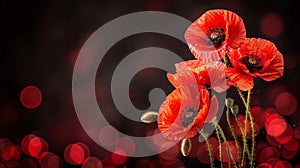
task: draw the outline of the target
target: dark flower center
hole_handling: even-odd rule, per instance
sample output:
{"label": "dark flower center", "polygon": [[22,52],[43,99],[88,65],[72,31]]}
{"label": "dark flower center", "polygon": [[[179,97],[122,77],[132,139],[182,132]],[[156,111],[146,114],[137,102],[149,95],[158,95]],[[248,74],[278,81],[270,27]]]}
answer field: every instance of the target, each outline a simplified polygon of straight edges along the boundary
{"label": "dark flower center", "polygon": [[256,70],[262,70],[263,66],[262,65],[262,61],[260,57],[255,55],[247,55],[249,56],[245,56],[242,61],[245,65],[247,69],[248,69],[250,73],[252,73]]}
{"label": "dark flower center", "polygon": [[205,40],[207,44],[212,45],[217,48],[218,47],[222,45],[222,43],[225,39],[226,35],[224,33],[224,29],[222,28],[210,28],[206,33],[207,37],[208,36]]}
{"label": "dark flower center", "polygon": [[182,117],[182,122],[183,120],[182,125],[185,127],[189,127],[187,126],[193,122],[195,117],[196,117],[198,113],[198,109],[196,108],[192,108],[188,110],[187,111]]}

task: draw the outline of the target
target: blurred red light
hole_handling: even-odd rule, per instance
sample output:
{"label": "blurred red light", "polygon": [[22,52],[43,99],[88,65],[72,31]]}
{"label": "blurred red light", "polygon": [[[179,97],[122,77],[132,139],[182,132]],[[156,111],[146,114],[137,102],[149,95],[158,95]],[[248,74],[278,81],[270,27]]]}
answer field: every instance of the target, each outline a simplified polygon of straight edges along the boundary
{"label": "blurred red light", "polygon": [[276,36],[280,35],[283,30],[284,26],[283,21],[280,15],[279,15],[275,13],[271,13],[262,17],[261,22],[261,29],[262,33],[263,33],[267,36],[273,38],[278,37]]}
{"label": "blurred red light", "polygon": [[283,134],[283,133],[286,129],[287,125],[283,117],[278,114],[274,114],[270,115],[267,119],[265,124],[265,128],[268,134],[275,137],[280,135]]}
{"label": "blurred red light", "polygon": [[103,164],[102,163],[98,158],[94,157],[88,157],[82,164],[82,168],[103,168]]}
{"label": "blurred red light", "polygon": [[297,101],[294,95],[293,95],[288,92],[284,92],[280,94],[276,97],[275,106],[279,113],[285,116],[291,115],[292,114],[296,111],[297,107]]}
{"label": "blurred red light", "polygon": [[123,165],[126,161],[127,160],[127,156],[124,154],[126,153],[120,150],[116,150],[115,152],[111,154],[111,160],[113,164],[119,166],[119,165]]}
{"label": "blurred red light", "polygon": [[23,106],[29,109],[33,109],[37,107],[41,104],[42,98],[42,94],[40,90],[40,89],[35,86],[26,86],[21,92],[20,96],[20,100]]}
{"label": "blurred red light", "polygon": [[8,146],[4,148],[3,149],[1,152],[1,160],[5,166],[6,165],[8,167],[16,167],[19,163],[20,157],[21,159],[22,153],[21,148],[18,146]]}
{"label": "blurred red light", "polygon": [[260,152],[259,157],[259,162],[265,162],[269,159],[273,158],[278,159],[280,158],[280,154],[277,148],[269,146],[265,148]]}
{"label": "blurred red light", "polygon": [[35,158],[39,159],[43,153],[48,151],[48,145],[46,141],[42,138],[35,136],[37,135],[31,134],[24,137],[21,143],[21,147],[24,153]]}
{"label": "blurred red light", "polygon": [[266,163],[262,163],[260,164],[255,168],[272,168],[272,166],[270,164]]}
{"label": "blurred red light", "polygon": [[44,152],[46,153],[42,154],[41,158],[39,159],[39,163],[41,168],[62,168],[63,166],[61,161],[59,157],[55,154],[51,152]]}
{"label": "blurred red light", "polygon": [[134,141],[131,138],[127,137],[123,137],[119,139],[118,138],[116,145],[116,150],[120,150],[125,152],[127,156],[133,155],[136,149],[136,145]]}
{"label": "blurred red light", "polygon": [[64,157],[67,163],[74,165],[78,165],[82,164],[85,159],[90,156],[90,151],[88,147],[84,144],[79,142],[78,143],[70,144],[65,148],[64,153]]}
{"label": "blurred red light", "polygon": [[280,143],[283,144],[284,144],[291,140],[293,133],[292,127],[288,124],[287,125],[287,126],[284,132],[280,135],[275,137],[275,140]]}
{"label": "blurred red light", "polygon": [[98,136],[99,141],[104,145],[108,147],[115,145],[117,140],[119,139],[119,134],[118,132],[114,127],[110,126],[106,126],[104,127],[99,131]]}

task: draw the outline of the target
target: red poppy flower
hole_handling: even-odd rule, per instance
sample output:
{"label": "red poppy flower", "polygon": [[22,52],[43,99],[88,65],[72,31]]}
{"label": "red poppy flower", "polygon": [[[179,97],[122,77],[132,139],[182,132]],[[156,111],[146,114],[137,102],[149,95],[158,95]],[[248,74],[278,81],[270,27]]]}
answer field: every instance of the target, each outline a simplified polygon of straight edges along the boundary
{"label": "red poppy flower", "polygon": [[243,42],[246,37],[246,32],[245,27],[243,21],[239,16],[234,13],[230,11],[226,10],[216,9],[218,10],[210,10],[206,12],[192,24],[187,30],[185,34],[185,38],[189,47],[191,51],[197,59],[200,59],[207,63],[218,60],[223,57],[228,50],[233,49],[237,49]]}
{"label": "red poppy flower", "polygon": [[253,77],[259,77],[266,81],[271,81],[277,79],[283,75],[284,65],[283,55],[279,52],[274,43],[270,42],[270,41],[258,38],[247,38],[242,46],[237,50],[233,50],[232,52],[228,53],[228,57],[233,68],[230,67],[226,69],[226,74],[229,79],[233,82],[235,86],[239,87],[241,90],[245,91],[253,88]]}
{"label": "red poppy flower", "polygon": [[219,61],[215,61],[214,63],[210,64],[203,64],[202,61],[198,60],[190,60],[188,61],[182,62],[175,64],[176,68],[176,74],[172,74],[168,73],[167,76],[172,85],[177,88],[181,86],[180,83],[183,85],[190,84],[194,84],[207,86],[212,89],[213,89],[218,92],[221,92],[226,90],[230,87],[226,81],[225,71],[226,65]]}
{"label": "red poppy flower", "polygon": [[185,138],[191,138],[197,134],[197,127],[201,129],[208,113],[210,104],[209,93],[204,86],[198,86],[192,85],[192,86],[177,88],[170,94],[168,95],[166,99],[163,103],[160,108],[158,117],[157,121],[158,123],[158,127],[165,138],[172,140],[181,140]]}

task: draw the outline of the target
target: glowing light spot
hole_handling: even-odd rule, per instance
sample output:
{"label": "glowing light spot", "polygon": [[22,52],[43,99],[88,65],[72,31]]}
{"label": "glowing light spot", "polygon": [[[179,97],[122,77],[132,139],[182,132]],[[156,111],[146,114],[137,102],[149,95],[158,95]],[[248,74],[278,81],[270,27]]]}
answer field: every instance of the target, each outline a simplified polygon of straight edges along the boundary
{"label": "glowing light spot", "polygon": [[255,168],[272,168],[272,166],[270,164],[266,163],[262,163],[260,164]]}
{"label": "glowing light spot", "polygon": [[281,156],[285,159],[289,159],[288,160],[293,158],[295,156],[297,156],[295,155],[299,152],[297,151],[299,150],[289,151],[285,149],[281,149],[280,152]]}
{"label": "glowing light spot", "polygon": [[272,13],[265,15],[261,20],[261,28],[260,26],[262,33],[263,33],[267,36],[273,38],[278,37],[276,36],[280,35],[283,30],[284,26],[282,18],[278,14],[274,13]]}
{"label": "glowing light spot", "polygon": [[42,138],[36,136],[36,135],[31,134],[24,137],[21,143],[21,147],[25,154],[26,154],[35,158],[39,159],[40,157],[43,153],[48,151],[48,145],[46,141]]}
{"label": "glowing light spot", "polygon": [[299,146],[298,147],[298,143],[295,138],[292,137],[288,142],[283,145],[283,148],[289,151],[297,151]]}
{"label": "glowing light spot", "polygon": [[42,154],[41,159],[40,157],[39,163],[41,167],[42,168],[60,168],[62,167],[62,163],[59,157],[53,153],[51,152],[44,152],[46,153]]}
{"label": "glowing light spot", "polygon": [[8,167],[16,167],[19,163],[20,157],[21,159],[22,153],[21,148],[18,146],[8,146],[4,148],[3,147],[1,154],[1,160],[5,166],[6,165]]}
{"label": "glowing light spot", "polygon": [[283,168],[293,168],[293,166],[291,165],[292,164],[284,160],[281,160],[283,161],[279,161],[283,163],[285,167]]}
{"label": "glowing light spot", "polygon": [[42,148],[42,144],[41,140],[37,137],[35,137],[31,139],[29,143],[29,152],[31,156],[37,156],[40,152]]}
{"label": "glowing light spot", "polygon": [[124,152],[119,150],[116,150],[115,152],[111,154],[111,160],[114,165],[122,165],[126,162],[127,158]]}
{"label": "glowing light spot", "polygon": [[33,109],[37,107],[41,104],[42,100],[42,94],[40,90],[40,89],[35,86],[26,86],[21,92],[20,96],[20,100],[23,106],[29,109]]}
{"label": "glowing light spot", "polygon": [[282,92],[284,93],[279,94],[276,99],[275,104],[275,106],[279,113],[286,116],[293,114],[296,110],[297,106],[297,101],[294,95],[291,94],[287,92]]}
{"label": "glowing light spot", "polygon": [[262,108],[258,106],[253,107],[251,108],[251,112],[254,118],[255,118],[255,123],[256,121],[257,125],[260,129],[264,127],[265,122],[265,118],[263,117],[265,112],[266,111],[262,110]]}
{"label": "glowing light spot", "polygon": [[5,138],[1,138],[0,141],[0,154],[3,148],[4,150],[4,148],[9,146],[13,146],[13,144],[9,139]]}
{"label": "glowing light spot", "polygon": [[293,133],[292,127],[288,124],[287,125],[287,126],[284,132],[280,135],[275,137],[275,140],[280,143],[283,144],[284,144],[291,140]]}
{"label": "glowing light spot", "polygon": [[116,150],[119,150],[125,152],[127,156],[133,155],[136,149],[136,147],[135,143],[131,138],[127,137],[123,137],[119,139],[118,140],[116,144]]}
{"label": "glowing light spot", "polygon": [[106,126],[104,127],[99,131],[98,138],[100,142],[104,145],[108,147],[115,145],[117,141],[119,138],[119,134],[118,132],[114,127],[110,126]]}
{"label": "glowing light spot", "polygon": [[280,135],[283,134],[283,133],[286,129],[287,125],[283,117],[278,114],[274,114],[270,115],[267,119],[265,124],[265,128],[268,134],[275,137]]}
{"label": "glowing light spot", "polygon": [[[294,137],[299,140],[300,139],[300,127],[296,127],[293,132]],[[1,149],[1,148],[0,148]],[[0,151],[1,151],[1,150]]]}
{"label": "glowing light spot", "polygon": [[276,141],[274,137],[267,134],[266,137],[267,140],[269,144],[276,147],[280,146],[280,143]]}
{"label": "glowing light spot", "polygon": [[79,142],[78,143],[70,144],[65,148],[64,153],[64,157],[67,163],[74,165],[78,165],[82,164],[85,159],[90,156],[90,152],[88,147],[84,144]]}
{"label": "glowing light spot", "polygon": [[284,86],[278,85],[276,85],[272,87],[267,91],[267,97],[269,101],[270,104],[275,104],[275,101],[278,95],[283,92],[287,91],[287,90]]}
{"label": "glowing light spot", "polygon": [[273,158],[278,159],[280,158],[280,154],[277,148],[269,146],[265,148],[260,152],[259,157],[259,161],[261,162],[265,162],[269,159]]}
{"label": "glowing light spot", "polygon": [[285,164],[283,162],[279,161],[275,164],[274,168],[285,168]]}
{"label": "glowing light spot", "polygon": [[[163,144],[162,147],[163,149],[165,145],[168,149],[169,148],[169,149],[165,151],[160,153],[159,156],[159,158],[166,160],[173,160],[174,158],[178,158],[179,156],[179,149],[178,145],[173,146],[171,145],[173,145],[173,143],[167,142]],[[173,147],[170,148],[169,147],[170,145]]]}
{"label": "glowing light spot", "polygon": [[94,157],[90,157],[88,158],[83,162],[82,167],[83,168],[103,168],[103,164],[102,163],[98,158]]}

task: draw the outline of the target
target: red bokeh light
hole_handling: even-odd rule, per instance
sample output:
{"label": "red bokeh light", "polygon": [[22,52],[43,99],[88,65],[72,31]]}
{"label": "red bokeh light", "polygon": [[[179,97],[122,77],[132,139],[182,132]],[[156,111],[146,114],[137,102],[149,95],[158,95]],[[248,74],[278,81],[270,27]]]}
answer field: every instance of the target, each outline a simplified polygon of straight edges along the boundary
{"label": "red bokeh light", "polygon": [[127,159],[127,155],[126,157],[125,152],[118,150],[115,151],[115,152],[111,154],[111,162],[115,165],[120,166],[118,165],[123,165],[126,161]]}
{"label": "red bokeh light", "polygon": [[21,148],[18,146],[6,146],[8,147],[4,147],[1,152],[1,159],[2,163],[8,167],[16,167],[19,163],[20,157],[21,159],[22,153]]}
{"label": "red bokeh light", "polygon": [[136,147],[135,143],[131,138],[127,137],[123,137],[119,139],[118,139],[116,143],[116,150],[120,150],[125,152],[127,156],[133,155],[136,149]]}
{"label": "red bokeh light", "polygon": [[296,139],[300,140],[300,127],[295,127],[297,128],[294,128],[293,134]]}
{"label": "red bokeh light", "polygon": [[42,155],[39,161],[39,163],[41,168],[62,168],[63,166],[62,162],[59,157],[55,154],[51,152],[46,152],[43,154]]}
{"label": "red bokeh light", "polygon": [[35,86],[26,86],[21,92],[20,96],[20,100],[23,106],[29,109],[33,109],[37,107],[41,104],[42,100],[42,94],[40,90],[40,89]]}
{"label": "red bokeh light", "polygon": [[259,157],[259,162],[265,162],[269,159],[273,158],[278,159],[280,158],[280,154],[277,148],[269,146],[265,148],[260,152]]}
{"label": "red bokeh light", "polygon": [[0,141],[0,154],[1,152],[4,148],[9,146],[13,146],[13,144],[9,139],[5,138],[1,138]]}
{"label": "red bokeh light", "polygon": [[284,132],[280,135],[275,137],[275,140],[280,143],[283,144],[284,144],[291,140],[293,133],[292,127],[288,124],[285,126],[287,126]]}
{"label": "red bokeh light", "polygon": [[277,147],[280,146],[280,143],[276,141],[274,137],[270,135],[267,134],[266,137],[266,139],[270,145]]}
{"label": "red bokeh light", "polygon": [[262,33],[263,33],[267,36],[273,38],[278,37],[276,36],[280,35],[283,30],[284,26],[283,21],[280,15],[279,15],[275,13],[270,13],[262,17],[261,22],[261,28],[260,26]]}
{"label": "red bokeh light", "polygon": [[43,153],[48,151],[48,145],[46,141],[42,138],[35,136],[37,135],[31,134],[24,137],[21,143],[21,147],[24,153],[35,158],[39,159]]}
{"label": "red bokeh light", "polygon": [[265,128],[268,134],[275,137],[280,135],[283,134],[283,133],[286,129],[287,125],[284,119],[281,115],[277,114],[271,114],[267,119],[265,124]]}
{"label": "red bokeh light", "polygon": [[103,164],[102,163],[98,158],[94,157],[88,157],[82,164],[82,168],[103,168]]}
{"label": "red bokeh light", "polygon": [[[162,151],[159,155],[159,159],[160,158],[164,160],[168,160],[168,161],[173,159],[179,157],[179,149],[178,145],[175,145],[173,146],[167,150],[163,152]],[[172,143],[167,142],[163,144],[162,147],[163,149],[165,145],[167,148],[171,145],[173,145],[173,143]]]}
{"label": "red bokeh light", "polygon": [[74,165],[78,165],[82,164],[85,159],[90,156],[90,151],[88,147],[84,144],[79,142],[78,143],[70,144],[65,148],[64,153],[64,157],[67,163]]}
{"label": "red bokeh light", "polygon": [[278,95],[275,102],[275,106],[279,113],[285,116],[291,115],[292,114],[296,111],[297,107],[297,101],[294,95],[293,95],[288,92],[283,92]]}
{"label": "red bokeh light", "polygon": [[[235,142],[231,141],[228,141],[228,145],[233,158],[234,158],[235,161],[238,161],[238,158],[237,149],[235,145]],[[229,161],[228,156],[226,145],[223,141],[221,146],[222,148],[222,162],[223,162],[227,163]],[[217,150],[216,156],[219,161],[220,159],[220,150]],[[231,163],[233,163],[234,162],[232,158],[231,159]]]}
{"label": "red bokeh light", "polygon": [[108,147],[115,145],[117,141],[119,138],[119,134],[118,132],[114,127],[110,126],[106,126],[104,127],[99,131],[98,136],[99,141],[104,145]]}
{"label": "red bokeh light", "polygon": [[272,168],[272,166],[270,164],[266,163],[262,163],[260,164],[255,168]]}

